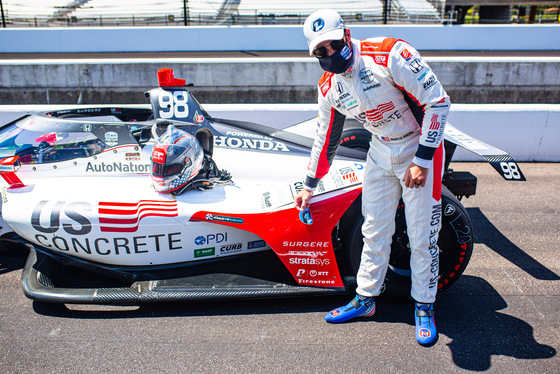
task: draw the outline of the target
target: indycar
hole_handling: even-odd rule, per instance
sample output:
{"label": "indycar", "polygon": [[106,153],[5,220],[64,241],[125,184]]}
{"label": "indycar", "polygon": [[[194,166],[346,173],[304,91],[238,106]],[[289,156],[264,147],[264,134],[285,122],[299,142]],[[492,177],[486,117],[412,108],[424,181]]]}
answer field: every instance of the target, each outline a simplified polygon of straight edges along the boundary
{"label": "indycar", "polygon": [[[29,250],[21,279],[24,294],[34,300],[53,303],[134,304],[147,302],[317,295],[353,292],[362,248],[361,185],[370,133],[350,123],[342,136],[341,144],[328,174],[320,183],[308,211],[300,212],[293,207],[293,198],[303,187],[303,179],[313,139],[302,134],[314,128],[312,120],[281,130],[247,122],[213,118],[194,98],[184,80],[175,78],[171,69],[160,69],[157,74],[159,86],[147,92],[151,106],[147,108],[108,105],[83,109],[61,110],[26,115],[0,128],[1,221],[0,237],[4,248]],[[443,292],[458,279],[468,264],[473,248],[473,230],[469,217],[459,199],[476,193],[476,177],[469,173],[450,170],[449,163],[458,144],[486,158],[507,181],[525,180],[519,167],[507,153],[475,139],[448,125],[445,134],[446,167],[442,188],[442,210],[434,212],[433,219],[443,222],[439,240],[440,260],[438,290]],[[230,183],[199,186],[181,195],[155,191],[150,178],[150,159],[156,139],[171,125],[195,135],[206,155],[231,176]],[[395,219],[397,224],[383,296],[408,297],[410,286],[410,254],[403,206],[401,201]]]}

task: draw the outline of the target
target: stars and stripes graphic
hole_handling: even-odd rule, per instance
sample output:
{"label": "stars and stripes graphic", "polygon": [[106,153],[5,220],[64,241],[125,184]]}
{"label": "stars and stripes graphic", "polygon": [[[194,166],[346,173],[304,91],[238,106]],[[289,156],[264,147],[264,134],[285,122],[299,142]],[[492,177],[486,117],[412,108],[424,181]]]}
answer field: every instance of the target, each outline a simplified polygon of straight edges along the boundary
{"label": "stars and stripes graphic", "polygon": [[440,122],[438,122],[438,115],[434,113],[431,119],[431,124],[429,128],[429,129],[434,130],[438,130],[440,126]]}
{"label": "stars and stripes graphic", "polygon": [[355,183],[358,182],[358,178],[354,171],[351,167],[346,167],[339,170],[342,176],[342,179],[347,181],[351,183]]}
{"label": "stars and stripes graphic", "polygon": [[392,102],[387,102],[389,103],[380,104],[378,107],[366,112],[366,117],[368,121],[373,121],[371,122],[379,121],[383,119],[383,114],[396,108]]}
{"label": "stars and stripes graphic", "polygon": [[110,202],[99,202],[99,218],[100,228],[102,232],[133,232],[137,231],[141,220],[146,217],[174,217],[178,216],[177,201],[140,200],[136,203]]}
{"label": "stars and stripes graphic", "polygon": [[343,178],[345,180],[349,181],[350,183],[354,183],[358,182],[358,178],[354,172],[352,172],[352,173],[344,175]]}

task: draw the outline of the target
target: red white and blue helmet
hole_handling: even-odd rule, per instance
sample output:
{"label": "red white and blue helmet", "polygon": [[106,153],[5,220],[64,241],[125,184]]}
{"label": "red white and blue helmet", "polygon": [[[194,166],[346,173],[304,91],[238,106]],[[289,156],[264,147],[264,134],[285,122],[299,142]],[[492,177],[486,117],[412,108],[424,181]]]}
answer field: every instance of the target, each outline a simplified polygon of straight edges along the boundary
{"label": "red white and blue helmet", "polygon": [[169,125],[166,132],[158,139],[153,149],[151,159],[151,179],[156,190],[162,192],[170,192],[181,188],[198,174],[202,166],[204,157],[202,148],[198,140],[190,134],[184,131],[176,129],[173,125]]}

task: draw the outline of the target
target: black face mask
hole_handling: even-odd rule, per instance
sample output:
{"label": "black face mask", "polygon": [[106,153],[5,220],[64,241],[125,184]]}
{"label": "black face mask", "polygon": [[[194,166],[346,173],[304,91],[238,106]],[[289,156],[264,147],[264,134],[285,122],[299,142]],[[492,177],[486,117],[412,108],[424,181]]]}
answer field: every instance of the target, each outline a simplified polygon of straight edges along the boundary
{"label": "black face mask", "polygon": [[353,60],[353,52],[347,45],[340,51],[334,52],[333,54],[324,58],[319,59],[320,65],[323,70],[336,74],[342,73],[348,70],[352,64]]}

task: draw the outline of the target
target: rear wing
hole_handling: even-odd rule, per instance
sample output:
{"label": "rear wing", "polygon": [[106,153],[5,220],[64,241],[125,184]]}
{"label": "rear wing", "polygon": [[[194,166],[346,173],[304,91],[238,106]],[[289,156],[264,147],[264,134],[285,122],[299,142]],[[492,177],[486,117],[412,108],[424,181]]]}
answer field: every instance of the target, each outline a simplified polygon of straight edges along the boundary
{"label": "rear wing", "polygon": [[448,122],[445,128],[445,138],[446,142],[451,142],[463,148],[480,156],[492,165],[495,169],[505,180],[512,181],[524,181],[526,180],[518,165],[508,153],[495,147],[481,141],[459,130]]}

